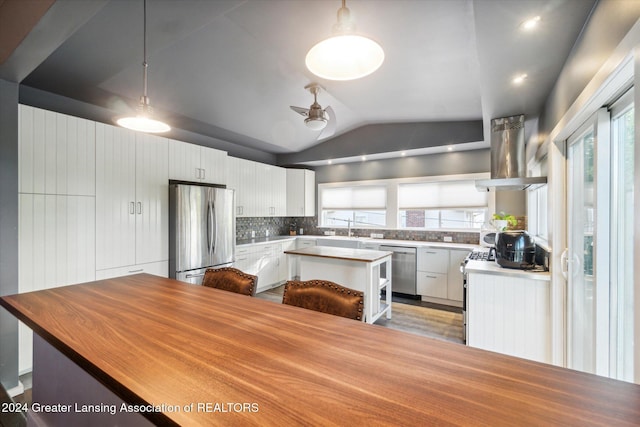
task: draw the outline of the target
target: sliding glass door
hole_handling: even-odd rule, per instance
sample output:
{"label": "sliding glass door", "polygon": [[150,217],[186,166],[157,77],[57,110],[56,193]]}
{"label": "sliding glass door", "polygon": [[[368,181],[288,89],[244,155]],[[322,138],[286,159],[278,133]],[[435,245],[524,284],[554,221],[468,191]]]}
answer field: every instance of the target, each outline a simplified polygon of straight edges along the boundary
{"label": "sliding glass door", "polygon": [[632,90],[608,108],[600,110],[567,140],[567,168],[568,246],[566,254],[567,276],[567,367],[574,369],[633,382],[634,346],[634,194],[634,121],[633,94]]}
{"label": "sliding glass door", "polygon": [[569,224],[568,255],[568,368],[595,373],[596,325],[596,304],[594,268],[595,222],[596,207],[595,190],[595,154],[596,124],[592,121],[569,140],[567,153],[568,165],[568,175],[567,179]]}
{"label": "sliding glass door", "polygon": [[612,139],[611,198],[611,303],[612,307],[611,318],[611,376],[626,381],[633,381],[634,347],[634,267],[633,263],[634,251],[634,117],[633,89],[612,106],[611,111],[612,118],[611,127]]}

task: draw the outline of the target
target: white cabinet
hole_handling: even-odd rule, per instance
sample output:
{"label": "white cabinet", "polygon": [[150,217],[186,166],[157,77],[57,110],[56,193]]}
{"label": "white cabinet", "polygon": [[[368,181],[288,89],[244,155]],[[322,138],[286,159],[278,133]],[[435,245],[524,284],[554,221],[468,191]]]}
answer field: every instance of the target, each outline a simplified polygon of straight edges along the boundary
{"label": "white cabinet", "polygon": [[223,185],[227,183],[227,153],[223,151],[175,140],[170,139],[168,143],[169,149],[169,179]]}
{"label": "white cabinet", "polygon": [[96,271],[96,280],[100,280],[142,273],[152,274],[163,277],[168,277],[168,261],[160,261],[160,262],[137,264],[132,266],[128,266]]}
{"label": "white cabinet", "polygon": [[429,247],[422,247],[417,249],[417,293],[422,296],[443,299],[447,299],[447,293],[448,279],[447,275],[449,267],[449,250],[445,249],[437,249]]}
{"label": "white cabinet", "polygon": [[471,249],[450,249],[426,247],[418,248],[417,261],[417,293],[423,297],[423,300],[450,305],[461,306],[463,298],[462,275],[460,271],[460,265]]}
{"label": "white cabinet", "polygon": [[287,216],[315,216],[315,172],[310,170],[300,169],[286,169],[287,187]]}
{"label": "white cabinet", "polygon": [[428,247],[421,247],[417,249],[417,270],[422,271],[442,273],[447,273],[449,264],[449,251],[446,249],[439,249]]}
{"label": "white cabinet", "polygon": [[90,121],[23,105],[19,105],[19,193],[28,193],[68,195],[95,195],[95,123]]}
{"label": "white cabinet", "polygon": [[286,195],[287,186],[286,169],[279,167],[260,163],[256,163],[256,179],[255,186],[256,192],[255,196],[257,203],[256,216],[263,217],[277,216],[279,217],[286,216],[287,194]]}
{"label": "white cabinet", "polygon": [[[19,292],[22,293],[95,280],[95,196],[75,196],[32,194],[19,194],[18,202],[19,216],[19,244],[17,249],[19,254]],[[19,329],[19,368],[21,372],[32,369],[32,331],[21,323]]]}
{"label": "white cabinet", "polygon": [[417,271],[417,292],[419,295],[444,299],[447,299],[447,274],[432,272]]}
{"label": "white cabinet", "polygon": [[96,270],[103,270],[168,260],[168,154],[167,139],[152,135],[138,133],[108,125],[97,123],[96,131]]}
{"label": "white cabinet", "polygon": [[316,239],[314,238],[302,238],[300,237],[296,239],[296,249],[299,249],[309,247],[316,246]]}
{"label": "white cabinet", "polygon": [[228,157],[227,187],[236,190],[236,217],[263,217],[276,216],[281,217],[286,216],[286,205],[287,201],[286,186],[286,169],[274,166],[237,158]]}
{"label": "white cabinet", "polygon": [[288,257],[283,251],[295,248],[295,240],[278,243],[274,243],[247,245],[243,245],[236,248],[236,259],[234,267],[246,273],[258,276],[258,284],[257,291],[260,292],[281,284],[287,280],[289,272]]}
{"label": "white cabinet", "polygon": [[551,302],[550,281],[516,277],[508,275],[475,273],[469,272],[467,280],[467,344],[470,346],[546,363],[552,363]]}
{"label": "white cabinet", "polygon": [[227,178],[227,188],[235,189],[236,211],[236,217],[251,217],[256,216],[256,190],[255,186],[256,180],[256,162],[232,157],[228,157]]}

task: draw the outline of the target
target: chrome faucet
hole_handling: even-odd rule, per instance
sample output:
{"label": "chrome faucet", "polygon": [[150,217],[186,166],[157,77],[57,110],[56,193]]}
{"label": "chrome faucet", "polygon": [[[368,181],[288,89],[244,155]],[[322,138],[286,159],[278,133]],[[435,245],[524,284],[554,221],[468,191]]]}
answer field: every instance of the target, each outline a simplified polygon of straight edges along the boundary
{"label": "chrome faucet", "polygon": [[347,236],[350,237],[352,236],[351,227],[351,219],[348,219],[348,232]]}

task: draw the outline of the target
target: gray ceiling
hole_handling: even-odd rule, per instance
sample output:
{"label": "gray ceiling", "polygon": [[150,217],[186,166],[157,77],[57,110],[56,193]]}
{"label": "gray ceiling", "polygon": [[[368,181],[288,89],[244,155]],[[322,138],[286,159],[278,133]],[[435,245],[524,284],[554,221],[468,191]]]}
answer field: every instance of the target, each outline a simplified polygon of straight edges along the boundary
{"label": "gray ceiling", "polygon": [[[332,107],[337,114],[337,136],[369,124],[483,120],[485,139],[490,118],[523,113],[529,118],[537,116],[596,0],[347,0],[359,32],[375,38],[384,48],[386,57],[382,67],[373,74],[357,81],[335,82],[316,78],[304,67],[305,54],[312,45],[331,34],[340,0],[148,0],[148,38],[149,94],[153,108],[174,126],[276,154],[296,153],[325,142],[304,126],[302,117],[290,110],[289,105],[308,107],[313,99],[303,86],[315,80],[327,89],[319,95],[319,104]],[[58,0],[48,12],[62,17],[46,17],[35,27],[45,50],[48,31],[52,34],[48,51],[21,83],[31,87],[112,109],[114,117],[134,109],[142,90],[142,0],[83,1]],[[519,24],[535,14],[543,17],[538,31],[523,32]],[[75,8],[79,3],[92,4],[82,17],[65,19],[61,10]],[[510,81],[519,72],[529,76],[524,85],[516,87]],[[388,151],[397,151],[391,140]],[[68,33],[60,36],[62,25]]]}

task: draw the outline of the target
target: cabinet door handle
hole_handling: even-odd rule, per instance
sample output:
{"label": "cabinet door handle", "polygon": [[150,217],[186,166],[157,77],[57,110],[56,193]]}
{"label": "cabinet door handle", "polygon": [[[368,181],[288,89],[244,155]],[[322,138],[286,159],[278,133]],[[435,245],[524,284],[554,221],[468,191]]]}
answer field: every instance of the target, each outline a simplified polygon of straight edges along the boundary
{"label": "cabinet door handle", "polygon": [[128,273],[135,273],[144,272],[144,269],[138,269],[134,270],[129,270]]}
{"label": "cabinet door handle", "polygon": [[142,214],[142,202],[137,202],[138,208],[138,214]]}
{"label": "cabinet door handle", "polygon": [[437,276],[427,275],[426,276],[427,278],[436,279],[437,279]]}
{"label": "cabinet door handle", "polygon": [[204,179],[206,178],[206,171],[205,169],[201,169],[202,173],[202,174],[201,178]]}
{"label": "cabinet door handle", "polygon": [[425,252],[425,253],[430,254],[435,254],[438,252],[426,251]]}
{"label": "cabinet door handle", "polygon": [[200,173],[200,168],[195,168],[196,178],[196,179],[200,179],[201,178]]}
{"label": "cabinet door handle", "polygon": [[130,202],[130,208],[129,210],[130,214],[135,214],[135,204],[132,200],[132,202]]}
{"label": "cabinet door handle", "polygon": [[245,257],[241,258],[238,258],[237,261],[243,261],[248,259]]}

